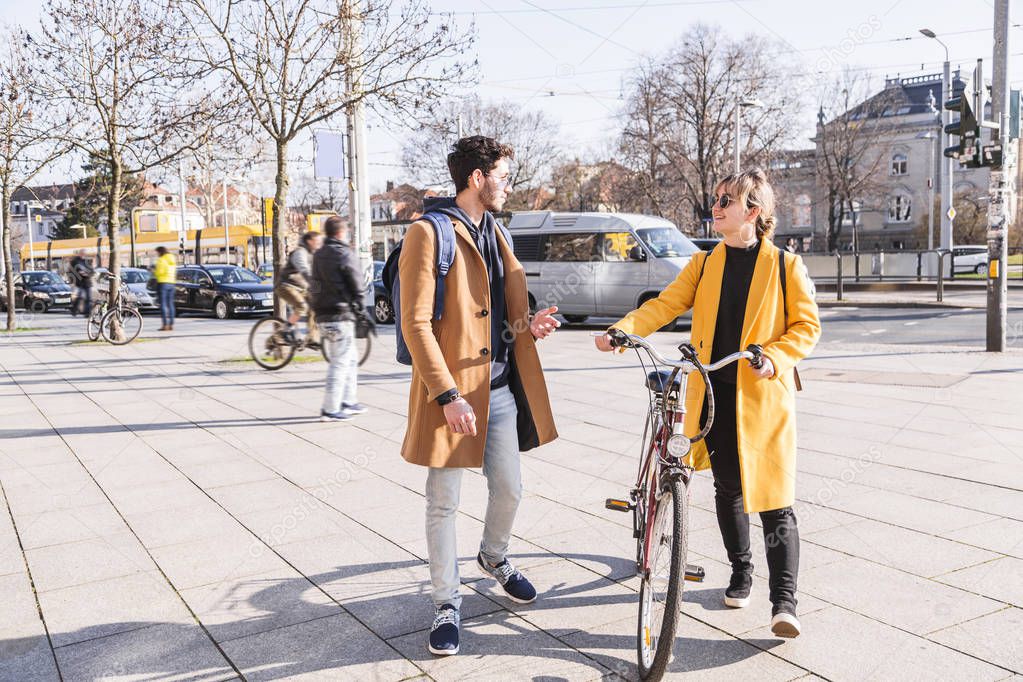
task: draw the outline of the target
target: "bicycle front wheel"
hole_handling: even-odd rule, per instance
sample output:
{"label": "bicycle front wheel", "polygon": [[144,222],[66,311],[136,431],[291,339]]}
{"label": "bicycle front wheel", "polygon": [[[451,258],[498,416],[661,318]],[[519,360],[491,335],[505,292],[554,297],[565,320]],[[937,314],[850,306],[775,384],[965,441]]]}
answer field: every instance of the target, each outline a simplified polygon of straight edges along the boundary
{"label": "bicycle front wheel", "polygon": [[101,335],[101,322],[107,308],[101,304],[95,304],[87,316],[86,325],[87,336],[90,341],[97,341]]}
{"label": "bicycle front wheel", "polygon": [[265,369],[272,370],[281,369],[291,361],[295,352],[295,344],[288,338],[289,324],[280,318],[269,317],[261,320],[254,325],[249,336],[249,347],[251,356],[256,363]]}
{"label": "bicycle front wheel", "polygon": [[653,506],[653,516],[648,520],[650,531],[648,571],[641,581],[638,627],[638,667],[641,680],[660,681],[670,661],[681,610],[687,549],[688,513],[687,487],[681,475],[671,476],[669,483]]}
{"label": "bicycle front wheel", "polygon": [[105,313],[100,323],[101,334],[104,340],[114,345],[124,345],[131,342],[140,334],[143,324],[141,314],[133,308],[112,308]]}

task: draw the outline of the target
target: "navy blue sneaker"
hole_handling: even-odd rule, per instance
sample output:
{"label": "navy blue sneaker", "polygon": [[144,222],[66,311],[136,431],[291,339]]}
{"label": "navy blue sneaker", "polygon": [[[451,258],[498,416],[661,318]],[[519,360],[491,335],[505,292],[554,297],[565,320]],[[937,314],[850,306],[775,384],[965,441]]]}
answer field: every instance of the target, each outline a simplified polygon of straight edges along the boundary
{"label": "navy blue sneaker", "polygon": [[456,655],[459,650],[459,637],[460,615],[458,610],[451,604],[444,604],[437,610],[431,629],[428,645],[429,651],[436,655]]}
{"label": "navy blue sneaker", "polygon": [[328,412],[321,409],[320,420],[321,422],[340,421],[346,421],[351,419],[351,415],[347,413],[344,409],[342,409],[336,412]]}
{"label": "navy blue sneaker", "polygon": [[364,413],[368,410],[363,404],[359,403],[347,404],[349,403],[342,403],[342,409],[351,415],[359,415]]}
{"label": "navy blue sneaker", "polygon": [[518,603],[527,604],[535,601],[537,594],[535,589],[529,581],[505,559],[495,566],[491,566],[484,558],[481,552],[477,557],[477,564],[482,572],[494,578],[503,588],[508,597]]}

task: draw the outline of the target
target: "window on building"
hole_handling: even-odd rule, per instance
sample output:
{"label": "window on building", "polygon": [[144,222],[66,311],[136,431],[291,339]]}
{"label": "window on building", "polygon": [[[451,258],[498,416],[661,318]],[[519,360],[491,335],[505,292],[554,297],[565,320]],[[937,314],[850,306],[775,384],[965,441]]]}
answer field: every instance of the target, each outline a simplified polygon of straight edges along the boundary
{"label": "window on building", "polygon": [[793,227],[808,227],[812,225],[812,200],[807,194],[800,194],[795,199],[793,210]]}
{"label": "window on building", "polygon": [[889,197],[888,212],[888,221],[901,223],[910,221],[911,217],[911,201],[910,197],[904,194],[897,194]]}
{"label": "window on building", "polygon": [[891,163],[891,175],[898,176],[907,174],[908,170],[908,158],[906,154],[902,153],[897,153],[892,156]]}

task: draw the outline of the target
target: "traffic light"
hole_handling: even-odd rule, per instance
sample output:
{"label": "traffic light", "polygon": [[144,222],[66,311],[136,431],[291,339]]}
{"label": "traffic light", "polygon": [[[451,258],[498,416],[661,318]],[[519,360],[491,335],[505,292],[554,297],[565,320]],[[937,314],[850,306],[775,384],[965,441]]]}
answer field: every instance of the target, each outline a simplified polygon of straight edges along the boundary
{"label": "traffic light", "polygon": [[944,109],[959,113],[959,119],[944,127],[944,131],[951,136],[958,137],[958,144],[949,147],[944,150],[944,156],[958,160],[963,165],[967,167],[977,167],[981,166],[980,151],[980,127],[977,115],[974,110],[975,93],[972,80],[966,78],[962,92],[951,98],[944,103]]}

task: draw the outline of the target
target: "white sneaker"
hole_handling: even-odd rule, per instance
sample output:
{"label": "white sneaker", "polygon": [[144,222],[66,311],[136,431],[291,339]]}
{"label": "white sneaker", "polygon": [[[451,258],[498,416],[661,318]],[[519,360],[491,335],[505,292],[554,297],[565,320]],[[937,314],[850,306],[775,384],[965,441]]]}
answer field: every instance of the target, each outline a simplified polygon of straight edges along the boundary
{"label": "white sneaker", "polygon": [[784,638],[795,638],[801,633],[801,627],[799,621],[795,615],[781,610],[772,617],[771,626],[772,633],[777,637]]}

